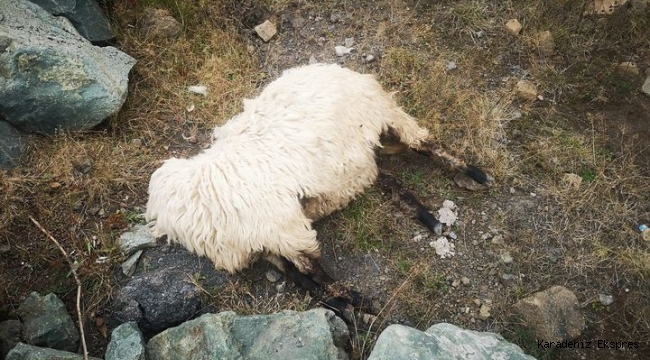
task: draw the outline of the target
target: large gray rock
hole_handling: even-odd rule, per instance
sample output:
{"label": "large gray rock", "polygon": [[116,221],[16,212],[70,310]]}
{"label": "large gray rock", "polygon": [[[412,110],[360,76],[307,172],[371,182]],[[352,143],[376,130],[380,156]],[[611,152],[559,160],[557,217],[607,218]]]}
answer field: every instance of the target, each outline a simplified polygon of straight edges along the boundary
{"label": "large gray rock", "polygon": [[28,132],[52,133],[58,128],[73,130],[83,130],[91,128],[119,110],[126,99],[129,71],[135,63],[134,59],[113,47],[96,47],[77,33],[67,19],[53,16],[38,6],[26,0],[0,1],[0,12],[3,16],[0,22],[0,116],[19,129]]}
{"label": "large gray rock", "polygon": [[17,320],[8,320],[6,321],[0,322],[0,359],[4,359],[7,354],[16,344],[20,342],[20,336],[22,328],[21,322]]}
{"label": "large gray rock", "polygon": [[20,159],[27,147],[27,136],[21,133],[8,123],[0,120],[0,170],[5,169],[10,169],[18,165]]}
{"label": "large gray rock", "polygon": [[132,278],[117,294],[112,315],[112,322],[119,324],[130,321],[134,321],[138,323],[140,329],[147,335],[153,334],[181,323],[195,316],[200,308],[200,289],[190,281],[190,274],[183,271],[166,269]]}
{"label": "large gray rock", "polygon": [[207,314],[174,328],[165,331],[152,338],[147,345],[147,355],[150,360],[161,359],[213,359],[234,360],[238,359],[257,360],[282,360],[295,359],[308,360],[343,359],[348,358],[342,349],[346,342],[349,334],[346,325],[328,309],[315,309],[305,312],[285,311],[271,315],[239,316],[232,312],[225,312],[218,314]]}
{"label": "large gray rock", "polygon": [[113,39],[114,36],[110,28],[110,24],[95,0],[29,0],[56,16],[62,16],[68,19],[80,34],[93,43],[104,43]]}
{"label": "large gray rock", "polygon": [[22,337],[28,344],[67,351],[76,351],[78,347],[79,334],[70,316],[66,311],[64,304],[56,295],[52,294],[41,296],[37,292],[32,292],[21,304],[18,309],[18,314],[22,321],[23,325],[23,330]]}
{"label": "large gray rock", "polygon": [[145,360],[145,346],[142,335],[135,322],[129,322],[119,326],[112,331],[111,338],[106,350],[105,360]]}
{"label": "large gray rock", "polygon": [[572,340],[578,338],[585,327],[585,320],[578,300],[574,293],[562,286],[554,286],[547,290],[539,292],[517,302],[514,306],[515,311],[522,317],[525,325],[532,329],[535,335],[538,340],[560,342],[564,340]]}
{"label": "large gray rock", "polygon": [[[21,343],[19,343],[10,351],[5,360],[83,360],[84,356],[79,354],[47,348],[38,347]],[[102,360],[94,357],[88,357],[92,360]]]}
{"label": "large gray rock", "polygon": [[432,326],[424,332],[403,325],[392,325],[386,328],[380,335],[368,360],[434,359],[438,360],[493,359],[504,359],[515,360],[519,359],[534,360],[534,358],[525,354],[519,347],[506,341],[503,337],[497,334],[485,332],[485,333],[462,329],[448,323],[441,323]]}

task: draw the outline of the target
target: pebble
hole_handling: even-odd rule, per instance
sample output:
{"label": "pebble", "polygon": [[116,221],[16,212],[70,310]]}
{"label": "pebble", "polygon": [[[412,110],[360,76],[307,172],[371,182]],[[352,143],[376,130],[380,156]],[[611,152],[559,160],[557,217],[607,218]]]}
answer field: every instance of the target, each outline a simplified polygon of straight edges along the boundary
{"label": "pebble", "polygon": [[454,279],[451,285],[453,285],[451,286],[455,288],[459,286],[460,285],[460,281],[456,279],[455,281]]}
{"label": "pebble", "polygon": [[354,37],[348,37],[350,38],[345,38],[344,43],[345,47],[351,48],[354,44]]}
{"label": "pebble", "polygon": [[451,61],[446,64],[446,66],[448,71],[454,70],[457,69],[457,64],[453,61]]}
{"label": "pebble", "polygon": [[470,279],[467,277],[462,277],[461,280],[462,284],[466,286],[468,286],[470,283]]}
{"label": "pebble", "polygon": [[366,56],[365,59],[366,62],[373,62],[375,59],[376,58],[372,55],[370,54]]}
{"label": "pebble", "polygon": [[510,254],[510,253],[506,251],[507,252],[502,253],[501,256],[501,261],[505,264],[509,264],[513,262],[513,258]]}
{"label": "pebble", "polygon": [[277,31],[275,25],[268,20],[265,21],[265,22],[256,26],[255,26],[254,30],[263,41],[266,42],[270,41],[277,33]]}
{"label": "pebble", "polygon": [[484,304],[482,304],[480,309],[479,312],[479,317],[482,319],[486,319],[490,317],[491,315],[491,306]]}
{"label": "pebble", "polygon": [[504,239],[503,235],[497,235],[493,237],[491,241],[492,244],[499,245],[504,244]]}
{"label": "pebble", "polygon": [[269,282],[274,283],[280,280],[281,276],[281,274],[276,271],[272,269],[266,272],[265,275],[266,278]]}
{"label": "pebble", "polygon": [[603,305],[607,306],[611,305],[614,301],[614,299],[612,295],[609,295],[599,294],[599,300]]}

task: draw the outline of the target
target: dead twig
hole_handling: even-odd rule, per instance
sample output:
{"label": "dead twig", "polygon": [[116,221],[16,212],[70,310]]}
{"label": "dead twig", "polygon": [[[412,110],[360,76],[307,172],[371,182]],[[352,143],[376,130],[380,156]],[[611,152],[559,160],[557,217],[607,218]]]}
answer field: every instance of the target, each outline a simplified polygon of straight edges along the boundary
{"label": "dead twig", "polygon": [[63,247],[61,245],[48,231],[41,226],[41,224],[30,215],[29,217],[32,222],[56,245],[64,256],[70,268],[76,282],[77,286],[76,309],[77,310],[78,322],[82,344],[83,351],[85,360],[89,360],[88,354],[82,317],[81,309],[80,305],[81,301],[81,288],[82,290],[81,282],[76,271],[74,264]]}

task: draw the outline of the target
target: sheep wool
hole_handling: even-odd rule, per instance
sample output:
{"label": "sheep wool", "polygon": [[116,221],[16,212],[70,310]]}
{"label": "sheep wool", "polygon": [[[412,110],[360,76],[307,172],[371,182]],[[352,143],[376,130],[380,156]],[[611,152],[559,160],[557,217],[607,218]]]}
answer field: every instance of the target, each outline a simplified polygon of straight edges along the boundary
{"label": "sheep wool", "polygon": [[212,146],[192,158],[167,160],[151,175],[146,217],[155,236],[167,236],[168,241],[182,244],[189,250],[212,260],[216,268],[233,272],[243,269],[260,256],[277,256],[286,258],[301,272],[308,273],[312,268],[311,261],[320,258],[320,246],[311,222],[342,208],[376,181],[378,173],[374,149],[380,145],[380,135],[390,129],[407,146],[417,148],[428,136],[428,131],[402,110],[372,75],[363,75],[337,65],[313,64],[284,71],[281,77],[267,85],[257,98],[244,100],[244,111],[214,130]]}

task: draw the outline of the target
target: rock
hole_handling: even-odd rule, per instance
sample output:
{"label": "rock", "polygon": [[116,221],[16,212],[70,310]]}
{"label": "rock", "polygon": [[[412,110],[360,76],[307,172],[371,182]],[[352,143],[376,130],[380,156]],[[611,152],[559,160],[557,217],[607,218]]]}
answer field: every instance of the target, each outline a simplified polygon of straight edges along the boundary
{"label": "rock", "polygon": [[21,335],[22,325],[19,320],[7,320],[0,323],[0,359],[4,359],[9,351],[18,343],[21,341],[20,337]]}
{"label": "rock", "polygon": [[[83,360],[85,356],[70,352],[34,346],[22,343],[18,343],[9,353],[6,358],[6,360]],[[90,360],[102,360],[94,357],[89,357]]]}
{"label": "rock", "polygon": [[147,354],[149,358],[157,359],[174,358],[184,359],[186,358],[267,360],[306,359],[344,359],[343,349],[349,335],[345,323],[330,311],[322,308],[304,312],[286,311],[269,315],[238,316],[230,311],[217,314],[207,314],[174,328],[169,329],[153,337],[147,345]]}
{"label": "rock", "polygon": [[500,261],[505,264],[509,264],[513,262],[513,258],[509,252],[507,250],[500,255]]}
{"label": "rock", "polygon": [[131,230],[122,234],[119,240],[121,252],[128,256],[140,250],[156,247],[157,245],[155,237],[151,233],[150,228],[146,225],[139,224],[134,226]]}
{"label": "rock", "polygon": [[0,120],[0,170],[7,170],[15,167],[19,165],[19,162],[22,156],[27,149],[27,136],[21,133],[8,123]]}
{"label": "rock", "polygon": [[526,325],[530,327],[534,332],[538,340],[553,341],[573,340],[580,336],[585,326],[585,321],[578,301],[575,295],[569,290],[562,286],[555,286],[547,290],[536,293],[531,296],[521,300],[514,305],[514,309],[523,319]]}
{"label": "rock", "polygon": [[616,9],[628,2],[628,0],[591,0],[586,4],[584,15],[609,15],[613,13]]}
{"label": "rock", "polygon": [[347,54],[350,54],[356,49],[352,47],[339,46],[335,46],[335,54],[340,57],[341,57]]}
{"label": "rock", "polygon": [[479,311],[479,317],[484,320],[489,318],[491,315],[491,306],[484,304],[482,304]]}
{"label": "rock", "polygon": [[650,95],[650,75],[648,75],[642,87],[642,92],[647,95]]}
{"label": "rock", "polygon": [[45,296],[40,296],[37,292],[32,292],[21,304],[18,309],[18,314],[22,321],[23,325],[22,337],[28,344],[67,351],[76,351],[79,339],[79,334],[71,317],[66,311],[65,306],[61,300],[54,294],[49,294]]}
{"label": "rock", "polygon": [[125,276],[130,277],[134,275],[137,265],[138,261],[143,252],[143,250],[139,250],[132,255],[121,265],[123,273]]}
{"label": "rock", "polygon": [[364,60],[369,63],[374,61],[375,60],[375,56],[371,54],[370,54],[366,56]]}
{"label": "rock", "polygon": [[355,42],[353,37],[349,37],[351,38],[345,38],[344,43],[345,47],[350,48],[354,45]]}
{"label": "rock", "polygon": [[391,360],[424,359],[505,359],[515,360],[519,359],[534,360],[534,358],[525,354],[519,347],[506,341],[502,336],[493,333],[465,330],[447,323],[441,323],[432,326],[424,332],[402,325],[391,325],[384,330],[378,338],[374,348],[367,360]]}
{"label": "rock", "polygon": [[511,19],[506,22],[505,27],[508,32],[513,35],[519,35],[523,26],[520,23],[517,19]]}
{"label": "rock", "polygon": [[312,64],[314,64],[318,63],[318,61],[314,55],[312,55],[314,54],[310,55],[309,62],[310,66]]}
{"label": "rock", "polygon": [[528,101],[533,101],[537,99],[537,92],[536,85],[529,81],[525,80],[519,80],[516,85],[516,95],[521,99]]}
{"label": "rock", "polygon": [[555,44],[554,39],[550,31],[546,30],[547,31],[542,31],[538,32],[534,40],[535,45],[540,53],[545,56],[549,56],[553,54],[555,50]]}
{"label": "rock", "polygon": [[274,283],[280,280],[281,278],[281,274],[276,271],[271,269],[266,272],[265,275],[266,278],[269,282]]}
{"label": "rock", "polygon": [[449,72],[450,71],[457,69],[457,65],[455,61],[451,61],[446,64],[446,67]]}
{"label": "rock", "polygon": [[165,9],[146,8],[142,17],[141,30],[144,37],[151,38],[177,38],[182,32],[182,25]]}
{"label": "rock", "polygon": [[275,25],[268,20],[265,21],[265,22],[259,25],[255,26],[254,30],[263,41],[266,42],[270,41],[277,33],[277,31]]}
{"label": "rock", "polygon": [[77,171],[82,174],[87,174],[91,171],[93,166],[93,162],[91,158],[84,156],[77,156],[72,162],[73,168]]}
{"label": "rock", "polygon": [[145,344],[142,335],[135,322],[127,322],[114,329],[111,334],[111,339],[106,349],[105,360],[145,360]]}
{"label": "rock", "polygon": [[572,173],[565,173],[562,178],[562,183],[571,188],[576,189],[580,188],[581,185],[583,180],[582,177],[576,174]]}
{"label": "rock", "polygon": [[470,283],[470,279],[467,277],[463,276],[461,279],[462,284],[466,286],[468,286]]}
{"label": "rock", "polygon": [[133,321],[137,322],[139,327],[146,335],[158,332],[181,323],[195,316],[200,306],[200,289],[189,281],[189,275],[183,271],[166,269],[132,278],[118,293],[114,302],[111,322],[118,324]]}
{"label": "rock", "polygon": [[109,21],[105,16],[95,0],[28,0],[38,5],[54,16],[62,16],[68,19],[75,28],[79,34],[94,44],[104,44],[114,39],[114,35],[111,30]]}
{"label": "rock", "polygon": [[80,36],[65,18],[56,18],[38,6],[25,0],[0,1],[0,12],[6,16],[0,23],[0,34],[10,44],[0,55],[1,72],[0,81],[0,116],[20,130],[47,133],[52,133],[58,128],[75,131],[92,128],[120,109],[126,99],[129,71],[135,63],[134,59],[113,47],[96,47]]}
{"label": "rock", "polygon": [[609,295],[599,294],[598,298],[600,303],[605,306],[608,306],[614,303],[614,299],[612,295]]}
{"label": "rock", "polygon": [[438,220],[443,224],[449,226],[453,226],[456,221],[457,221],[456,206],[453,202],[449,200],[444,200],[442,207],[438,211]]}
{"label": "rock", "polygon": [[487,189],[488,187],[487,185],[483,185],[475,181],[469,176],[463,173],[458,173],[454,178],[454,182],[460,187],[472,191],[478,191]]}
{"label": "rock", "polygon": [[624,62],[617,64],[616,63],[616,67],[621,73],[626,74],[632,76],[636,76],[640,74],[639,68],[638,67],[636,63],[631,61],[629,62]]}
{"label": "rock", "polygon": [[433,241],[429,244],[431,247],[435,248],[436,254],[442,258],[442,259],[456,255],[454,250],[455,246],[453,243],[449,242],[447,238],[443,236],[438,238],[437,240]]}

